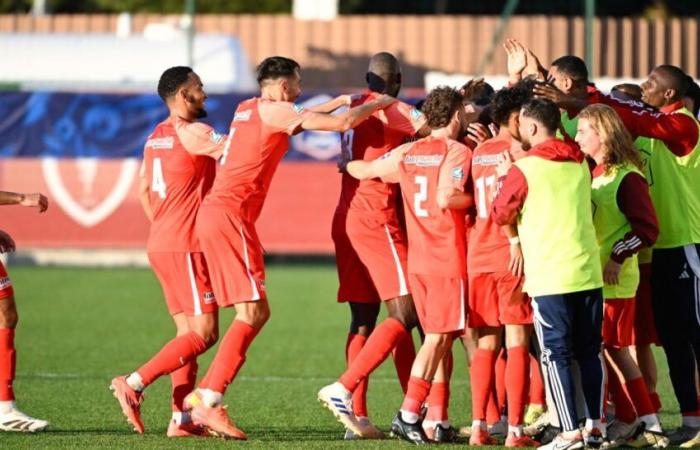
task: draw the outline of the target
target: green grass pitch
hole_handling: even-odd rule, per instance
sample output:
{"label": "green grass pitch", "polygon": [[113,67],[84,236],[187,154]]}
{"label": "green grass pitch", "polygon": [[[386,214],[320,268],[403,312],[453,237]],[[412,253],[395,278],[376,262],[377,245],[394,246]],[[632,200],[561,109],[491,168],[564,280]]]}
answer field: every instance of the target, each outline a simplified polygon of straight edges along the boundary
{"label": "green grass pitch", "polygon": [[[303,265],[275,264],[268,268],[267,287],[272,309],[271,320],[250,349],[247,362],[226,396],[232,417],[249,436],[248,442],[235,442],[216,439],[167,439],[165,433],[170,414],[169,402],[170,380],[165,376],[148,389],[142,409],[147,433],[141,436],[132,432],[107,388],[110,378],[134,369],[158,350],[175,333],[155,278],[147,269],[87,269],[10,267],[20,314],[20,322],[17,334],[18,368],[15,388],[20,407],[31,415],[50,420],[52,426],[48,432],[32,435],[0,433],[0,448],[106,448],[131,449],[248,447],[253,448],[400,448],[408,445],[394,440],[353,442],[342,442],[343,430],[317,402],[315,396],[319,388],[335,379],[344,367],[344,348],[349,318],[348,307],[335,303],[336,275],[332,265]],[[370,382],[369,409],[373,420],[385,431],[402,398],[392,363],[387,362],[375,372]],[[454,425],[465,425],[470,415],[468,374],[461,345],[455,344],[455,358],[450,415]],[[668,380],[666,362],[659,356],[660,391],[665,411],[678,411]],[[666,427],[678,426],[679,415],[663,412],[661,419]],[[232,318],[232,311],[226,310],[221,313],[221,332],[225,330]],[[200,374],[207,368],[215,349],[200,359]]]}

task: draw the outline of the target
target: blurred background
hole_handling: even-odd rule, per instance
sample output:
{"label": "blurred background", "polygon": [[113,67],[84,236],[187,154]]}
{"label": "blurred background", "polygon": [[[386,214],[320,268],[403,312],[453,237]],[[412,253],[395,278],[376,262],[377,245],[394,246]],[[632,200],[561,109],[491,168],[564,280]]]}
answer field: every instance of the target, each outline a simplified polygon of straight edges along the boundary
{"label": "blurred background", "polygon": [[[209,94],[207,123],[225,133],[238,101],[257,94],[254,67],[267,56],[284,55],[301,63],[304,92],[299,102],[308,105],[363,88],[368,57],[379,51],[390,51],[401,59],[404,75],[403,99],[415,103],[437,84],[461,85],[468,79],[482,75],[497,89],[506,83],[506,59],[501,47],[504,37],[516,37],[534,50],[545,66],[559,55],[574,54],[586,59],[594,82],[605,91],[619,82],[640,82],[656,64],[676,64],[696,79],[700,72],[700,2],[684,0],[493,0],[489,1],[421,0],[0,0],[0,189],[19,192],[43,192],[50,197],[51,207],[43,216],[16,206],[2,208],[0,226],[17,240],[18,252],[9,259],[13,263],[112,265],[144,265],[148,225],[136,197],[140,157],[145,137],[168,113],[154,91],[161,71],[173,65],[189,64],[199,73]],[[259,233],[268,253],[276,255],[332,255],[330,225],[341,182],[334,163],[341,146],[338,134],[305,132],[293,138],[290,151],[281,165],[259,223]]]}

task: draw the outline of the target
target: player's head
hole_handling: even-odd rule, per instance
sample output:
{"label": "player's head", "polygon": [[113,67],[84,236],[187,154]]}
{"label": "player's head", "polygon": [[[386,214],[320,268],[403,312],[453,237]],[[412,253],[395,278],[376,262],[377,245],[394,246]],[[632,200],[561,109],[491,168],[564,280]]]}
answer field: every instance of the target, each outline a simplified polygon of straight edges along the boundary
{"label": "player's head", "polygon": [[623,83],[614,86],[611,90],[611,96],[619,100],[628,101],[642,101],[642,93],[640,85],[629,83]]}
{"label": "player's head", "polygon": [[175,66],[164,71],[159,80],[157,89],[159,95],[170,109],[178,109],[181,113],[185,113],[191,118],[201,118],[206,117],[207,113],[205,107],[205,103],[207,96],[203,89],[203,85],[199,76],[190,67],[182,66]]}
{"label": "player's head", "polygon": [[689,78],[680,68],[670,65],[660,65],[653,69],[648,78],[641,86],[642,92],[642,100],[646,103],[654,107],[659,108],[676,102],[682,100],[688,89],[690,84]]}
{"label": "player's head", "polygon": [[588,71],[585,63],[581,58],[571,55],[567,55],[556,59],[551,64],[548,75],[548,81],[560,90],[566,94],[581,95],[585,94],[588,84]]}
{"label": "player's head", "polygon": [[463,97],[456,89],[446,86],[439,86],[431,91],[426,98],[423,106],[422,111],[426,118],[428,125],[434,130],[443,128],[452,127],[452,134],[456,136],[461,132],[463,125],[464,108],[462,106]]}
{"label": "player's head", "polygon": [[481,78],[477,78],[469,81],[462,86],[459,90],[463,97],[463,103],[465,111],[465,119],[467,123],[472,123],[480,120],[481,115],[488,117],[488,106],[494,95],[495,91],[491,85],[487,83]]}
{"label": "player's head", "polygon": [[526,102],[521,109],[519,117],[519,130],[520,140],[523,150],[527,150],[545,140],[553,137],[560,124],[561,118],[559,109],[555,103],[548,99],[542,98],[533,98]]}
{"label": "player's head", "polygon": [[641,170],[642,164],[638,151],[634,147],[632,138],[617,113],[609,106],[602,104],[593,104],[583,109],[578,116],[576,140],[583,152],[598,163],[605,164],[606,172],[614,167],[627,163],[633,164]]}
{"label": "player's head", "polygon": [[689,81],[689,86],[687,91],[683,99],[686,108],[693,112],[694,116],[697,117],[700,111],[700,86],[688,75]]}
{"label": "player's head", "polygon": [[492,121],[498,125],[501,129],[508,129],[510,133],[514,138],[519,139],[519,114],[524,104],[533,97],[532,90],[532,83],[521,82],[510,88],[504,88],[496,92],[490,104],[490,113]]}
{"label": "player's head", "polygon": [[401,87],[402,78],[400,65],[398,60],[393,54],[386,52],[381,52],[374,55],[370,58],[366,79],[368,87],[371,91],[387,94],[396,97]]}
{"label": "player's head", "polygon": [[270,98],[277,101],[285,101],[292,102],[296,100],[301,93],[301,76],[299,64],[295,60],[280,56],[267,57],[257,66],[257,80],[261,89]]}

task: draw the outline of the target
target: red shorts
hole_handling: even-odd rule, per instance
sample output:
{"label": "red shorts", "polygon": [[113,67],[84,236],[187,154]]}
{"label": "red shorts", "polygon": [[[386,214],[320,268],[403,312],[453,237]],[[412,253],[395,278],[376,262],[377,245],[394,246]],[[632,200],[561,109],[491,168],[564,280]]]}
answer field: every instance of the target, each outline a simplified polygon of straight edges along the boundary
{"label": "red shorts", "polygon": [[633,331],[633,345],[661,345],[660,341],[657,335],[655,325],[651,301],[651,263],[639,264],[640,276],[639,284],[636,295],[635,316]]}
{"label": "red shorts", "polygon": [[530,298],[522,290],[524,278],[515,276],[510,272],[504,272],[474,273],[469,275],[469,327],[475,328],[482,327],[499,327],[503,325],[524,325],[533,323],[533,312]]}
{"label": "red shorts", "polygon": [[204,255],[200,252],[191,253],[173,252],[149,252],[148,257],[152,268],[160,282],[169,312],[172,316],[181,312],[189,316],[194,316],[217,311],[217,306],[210,280]]}
{"label": "red shorts", "polygon": [[434,275],[409,274],[409,283],[420,323],[425,333],[438,333],[463,332],[465,325],[467,303],[465,297],[465,280],[457,277],[446,277]]}
{"label": "red shorts", "polygon": [[199,208],[195,229],[207,262],[214,291],[218,305],[222,307],[226,307],[239,303],[261,300],[266,298],[264,281],[265,277],[263,256],[264,252],[253,224],[245,222],[222,207],[212,206]]}
{"label": "red shorts", "polygon": [[359,217],[355,214],[336,214],[333,219],[332,234],[336,252],[336,261],[339,279],[338,302],[376,303],[382,300],[389,300],[409,293],[407,278],[407,248],[405,234],[396,221],[380,221]]}
{"label": "red shorts", "polygon": [[604,346],[610,348],[619,349],[633,345],[633,333],[635,317],[635,309],[636,301],[634,297],[627,299],[605,299],[603,313],[603,327],[602,332]]}
{"label": "red shorts", "polygon": [[3,264],[0,262],[0,300],[14,296],[14,292],[11,281]]}

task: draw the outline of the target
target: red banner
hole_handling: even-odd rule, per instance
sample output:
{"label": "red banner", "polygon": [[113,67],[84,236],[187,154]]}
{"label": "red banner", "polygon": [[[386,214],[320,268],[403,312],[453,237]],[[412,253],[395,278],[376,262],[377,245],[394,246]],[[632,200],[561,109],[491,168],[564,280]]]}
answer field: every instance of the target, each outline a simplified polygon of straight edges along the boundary
{"label": "red banner", "polygon": [[[149,226],[137,196],[140,160],[134,159],[113,160],[92,158],[64,159],[0,159],[0,189],[17,192],[41,192],[49,197],[50,206],[47,212],[40,215],[33,209],[16,206],[3,208],[0,228],[10,233],[19,247],[50,248],[89,248],[99,249],[144,248]],[[273,181],[266,204],[257,225],[259,235],[267,252],[317,254],[334,253],[330,233],[332,216],[339,195],[340,177],[333,163],[286,162],[281,164]]]}

